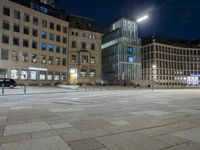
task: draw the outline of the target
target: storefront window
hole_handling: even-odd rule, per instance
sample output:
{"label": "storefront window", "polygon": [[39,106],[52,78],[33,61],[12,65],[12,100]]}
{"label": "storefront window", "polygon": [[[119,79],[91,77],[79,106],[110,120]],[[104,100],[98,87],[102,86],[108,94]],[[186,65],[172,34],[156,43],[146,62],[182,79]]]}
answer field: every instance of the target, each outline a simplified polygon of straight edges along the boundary
{"label": "storefront window", "polygon": [[48,72],[48,80],[53,80],[53,72]]}
{"label": "storefront window", "polygon": [[66,73],[63,72],[61,78],[61,80],[66,80]]}
{"label": "storefront window", "polygon": [[56,81],[60,80],[60,73],[56,73],[55,75],[55,79]]}
{"label": "storefront window", "polygon": [[28,78],[28,72],[26,70],[22,70],[21,73],[21,80],[27,80]]}
{"label": "storefront window", "polygon": [[30,71],[30,79],[32,80],[36,80],[37,79],[36,75],[37,75],[36,71]]}
{"label": "storefront window", "polygon": [[44,71],[40,71],[40,80],[45,80],[46,78],[46,72]]}
{"label": "storefront window", "polygon": [[11,72],[11,78],[14,79],[18,79],[18,69],[12,69]]}

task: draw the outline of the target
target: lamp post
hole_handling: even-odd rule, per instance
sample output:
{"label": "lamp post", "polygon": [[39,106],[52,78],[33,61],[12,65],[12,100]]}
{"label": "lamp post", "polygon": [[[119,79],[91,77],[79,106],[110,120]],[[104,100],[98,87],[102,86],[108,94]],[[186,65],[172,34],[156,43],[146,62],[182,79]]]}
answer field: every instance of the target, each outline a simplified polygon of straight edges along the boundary
{"label": "lamp post", "polygon": [[148,19],[150,17],[147,15],[145,15],[141,17],[136,20],[138,24],[139,23],[142,22]]}
{"label": "lamp post", "polygon": [[153,81],[155,69],[157,68],[155,64],[152,65],[151,75],[152,87],[152,92],[154,89],[153,83],[154,79]]}

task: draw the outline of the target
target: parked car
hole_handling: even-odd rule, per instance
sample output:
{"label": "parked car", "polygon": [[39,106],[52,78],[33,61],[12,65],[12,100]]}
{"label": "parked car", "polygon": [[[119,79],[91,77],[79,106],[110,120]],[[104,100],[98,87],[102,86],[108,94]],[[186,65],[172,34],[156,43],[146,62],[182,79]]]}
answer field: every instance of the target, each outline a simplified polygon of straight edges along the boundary
{"label": "parked car", "polygon": [[8,87],[13,88],[17,86],[17,85],[16,81],[10,78],[0,78],[0,86],[1,88],[4,83],[4,87]]}

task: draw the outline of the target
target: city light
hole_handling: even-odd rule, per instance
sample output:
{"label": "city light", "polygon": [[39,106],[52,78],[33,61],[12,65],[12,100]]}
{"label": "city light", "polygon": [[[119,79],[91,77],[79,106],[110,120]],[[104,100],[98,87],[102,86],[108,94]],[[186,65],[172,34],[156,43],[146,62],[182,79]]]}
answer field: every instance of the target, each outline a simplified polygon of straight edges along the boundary
{"label": "city light", "polygon": [[137,23],[139,23],[149,18],[149,16],[147,15],[144,16],[137,19]]}

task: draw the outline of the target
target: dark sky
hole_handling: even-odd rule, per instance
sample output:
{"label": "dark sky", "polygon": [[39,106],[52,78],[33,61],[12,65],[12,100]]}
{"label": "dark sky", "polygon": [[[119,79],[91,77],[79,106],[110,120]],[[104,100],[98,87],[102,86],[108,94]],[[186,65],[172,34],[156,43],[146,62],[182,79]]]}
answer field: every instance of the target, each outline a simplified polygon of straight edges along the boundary
{"label": "dark sky", "polygon": [[136,17],[148,13],[150,18],[141,24],[139,26],[140,36],[145,36],[153,34],[165,37],[177,38],[186,39],[200,39],[200,0],[59,0],[59,6],[65,9],[70,13],[95,19],[97,22],[98,29],[110,23],[114,20],[122,16]]}

